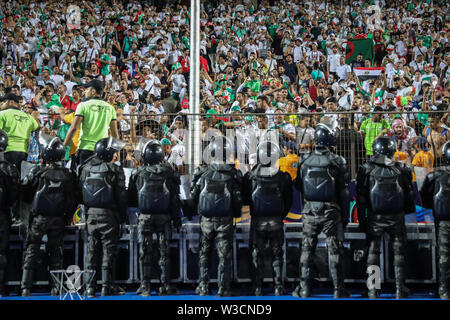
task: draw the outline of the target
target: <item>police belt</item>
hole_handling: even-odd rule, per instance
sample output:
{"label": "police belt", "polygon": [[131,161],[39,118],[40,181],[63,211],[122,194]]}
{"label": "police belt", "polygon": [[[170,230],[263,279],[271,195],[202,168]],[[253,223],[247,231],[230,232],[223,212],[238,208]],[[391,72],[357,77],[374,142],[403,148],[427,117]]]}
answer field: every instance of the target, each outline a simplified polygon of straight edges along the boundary
{"label": "police belt", "polygon": [[119,213],[115,210],[113,210],[105,208],[97,208],[89,207],[87,213],[89,215],[115,215]]}
{"label": "police belt", "polygon": [[[334,210],[339,212],[341,207],[337,204],[333,202],[325,202],[309,201],[305,201],[305,204],[303,208],[303,214],[311,215],[316,216],[322,216],[328,213],[325,212],[328,211]],[[306,207],[306,212],[305,210]]]}

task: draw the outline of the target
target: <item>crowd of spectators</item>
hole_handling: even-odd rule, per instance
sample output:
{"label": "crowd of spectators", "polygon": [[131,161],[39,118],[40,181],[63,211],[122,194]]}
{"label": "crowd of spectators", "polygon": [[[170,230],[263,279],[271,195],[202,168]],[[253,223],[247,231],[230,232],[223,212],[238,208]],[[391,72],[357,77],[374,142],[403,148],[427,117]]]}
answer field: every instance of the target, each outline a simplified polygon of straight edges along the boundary
{"label": "crowd of spectators", "polygon": [[[0,96],[11,92],[22,97],[19,106],[27,113],[39,112],[40,130],[60,136],[63,141],[78,105],[83,99],[84,85],[96,78],[104,83],[104,99],[116,109],[120,137],[128,143],[121,161],[128,167],[139,166],[135,151],[140,137],[160,139],[171,162],[182,171],[185,154],[183,135],[173,133],[189,126],[189,90],[201,90],[202,132],[212,127],[219,134],[238,127],[244,140],[254,136],[260,140],[264,129],[276,129],[290,164],[295,162],[295,155],[309,152],[313,146],[314,128],[318,122],[338,123],[340,131],[337,151],[356,166],[372,155],[372,142],[380,135],[394,136],[398,143],[396,159],[417,167],[440,166],[440,147],[450,138],[448,105],[450,97],[450,20],[447,1],[298,1],[237,0],[202,1],[201,10],[200,60],[201,76],[200,88],[189,88],[190,46],[189,37],[190,10],[189,1],[83,1],[78,3],[79,27],[70,25],[76,15],[68,2],[52,0],[40,2],[18,0],[0,3],[1,39]],[[354,38],[374,40],[374,59],[364,59],[361,53],[353,62],[346,59],[347,42]],[[384,67],[383,73],[376,79],[361,82],[354,72],[354,67]],[[28,162],[39,162],[36,133],[32,133],[28,151]],[[76,152],[77,134],[67,149],[66,161]]]}

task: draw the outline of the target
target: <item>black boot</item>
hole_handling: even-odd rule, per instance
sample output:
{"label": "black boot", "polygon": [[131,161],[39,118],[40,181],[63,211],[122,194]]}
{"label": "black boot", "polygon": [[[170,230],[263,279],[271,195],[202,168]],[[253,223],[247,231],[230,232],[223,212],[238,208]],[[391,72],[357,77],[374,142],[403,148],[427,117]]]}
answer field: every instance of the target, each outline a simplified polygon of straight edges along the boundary
{"label": "black boot", "polygon": [[218,289],[217,296],[220,297],[228,297],[232,295],[230,283],[230,278],[228,272],[227,274],[227,270],[224,270],[224,272],[218,276]]}
{"label": "black boot", "polygon": [[351,297],[351,294],[345,289],[342,269],[340,266],[330,267],[330,271],[333,282],[334,288],[334,297],[335,299],[342,298],[347,298]]}
{"label": "black boot", "polygon": [[109,269],[102,269],[102,279],[103,283],[102,287],[101,296],[109,296],[111,295],[112,283],[112,277],[111,270]]}
{"label": "black boot", "polygon": [[86,288],[85,295],[89,298],[95,298],[96,294],[96,288],[97,278],[95,274],[93,275],[90,273],[86,273],[84,276],[84,281],[87,287]]}
{"label": "black boot", "polygon": [[165,283],[164,285],[163,283],[159,289],[159,294],[160,296],[169,295],[176,295],[179,293],[178,289],[175,288],[168,283]]}
{"label": "black boot", "polygon": [[114,295],[122,295],[126,294],[126,291],[121,287],[115,284],[116,276],[116,263],[114,262],[112,266],[111,273],[111,294]]}
{"label": "black boot", "polygon": [[404,267],[402,266],[394,266],[395,277],[396,283],[396,299],[407,299],[410,293],[409,289],[406,287],[405,282],[406,272]]}
{"label": "black boot", "polygon": [[309,297],[311,294],[311,268],[305,266],[304,268],[302,265],[301,272],[301,278],[299,292],[300,297],[305,298]]}
{"label": "black boot", "polygon": [[440,299],[444,299],[445,300],[449,299],[448,283],[447,278],[447,265],[440,266],[439,275],[439,287],[438,291]]}
{"label": "black boot", "polygon": [[6,287],[5,289],[4,280],[5,270],[1,269],[0,270],[0,297],[3,296],[7,296]]}
{"label": "black boot", "polygon": [[199,283],[195,290],[195,293],[201,296],[209,295],[210,294],[209,287],[209,279],[208,268],[201,266],[200,265],[200,270]]}
{"label": "black boot", "polygon": [[136,293],[141,295],[144,296],[150,296],[151,294],[151,287],[150,283],[151,277],[151,270],[150,266],[146,265],[145,264],[141,262],[140,265],[140,271],[141,285],[137,291]]}
{"label": "black boot", "polygon": [[23,272],[21,287],[22,289],[22,296],[26,297],[30,296],[30,291],[33,283],[34,271],[35,270],[29,269],[24,269]]}
{"label": "black boot", "polygon": [[274,283],[275,287],[274,288],[274,292],[275,296],[279,296],[287,294],[286,293],[283,282],[282,273],[282,263],[281,261],[277,261],[279,262],[273,267],[274,275]]}
{"label": "black boot", "polygon": [[368,298],[371,299],[375,299],[379,298],[380,292],[380,290],[374,289],[369,289],[368,292]]}
{"label": "black boot", "polygon": [[263,295],[262,288],[261,286],[255,286],[252,291],[252,295],[257,296],[261,296]]}

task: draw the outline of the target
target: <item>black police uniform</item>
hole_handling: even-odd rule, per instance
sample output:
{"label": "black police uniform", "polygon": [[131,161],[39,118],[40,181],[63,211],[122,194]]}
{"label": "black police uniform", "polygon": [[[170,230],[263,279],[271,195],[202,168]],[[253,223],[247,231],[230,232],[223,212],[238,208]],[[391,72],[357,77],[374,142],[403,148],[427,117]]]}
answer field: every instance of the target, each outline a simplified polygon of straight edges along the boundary
{"label": "black police uniform", "polygon": [[445,165],[441,168],[437,168],[434,172],[429,173],[426,177],[420,191],[423,207],[433,209],[437,239],[439,259],[439,287],[438,292],[441,299],[449,299],[448,280],[448,274],[450,265],[449,261],[450,257],[450,142],[446,142],[441,150]]}
{"label": "black police uniform", "polygon": [[[200,228],[201,226],[200,247],[200,276],[199,283],[195,293],[206,296],[209,292],[209,266],[211,251],[214,245],[214,240],[218,241],[216,246],[219,258],[218,275],[218,296],[231,296],[231,277],[232,243],[234,228],[233,221],[233,217],[240,217],[242,206],[242,182],[243,180],[241,172],[235,169],[233,165],[227,163],[226,154],[232,152],[231,143],[224,137],[218,137],[212,141],[208,147],[214,160],[208,165],[205,171],[201,169],[196,172],[202,176],[194,176],[195,185],[192,186],[191,193],[191,197],[197,206],[197,212],[201,217]],[[223,159],[219,157],[223,155]]]}
{"label": "black police uniform", "polygon": [[[41,156],[46,165],[33,167],[24,180],[25,195],[33,195],[29,229],[26,241],[26,251],[24,259],[22,282],[22,296],[29,296],[32,285],[35,267],[39,256],[42,237],[47,234],[48,240],[46,247],[46,251],[49,256],[49,270],[61,270],[63,266],[63,240],[66,225],[75,211],[79,194],[76,175],[71,171],[63,166],[59,161],[64,157],[65,149],[60,139],[40,133],[39,141],[42,146]],[[51,295],[57,295],[57,285],[51,278]]]}
{"label": "black police uniform", "polygon": [[129,205],[139,207],[138,237],[140,246],[140,257],[139,257],[141,276],[141,286],[138,291],[145,297],[151,294],[150,286],[151,276],[151,262],[155,253],[152,241],[153,234],[157,233],[160,254],[159,265],[161,269],[161,286],[159,290],[160,295],[177,293],[170,286],[170,266],[169,243],[171,236],[171,226],[180,227],[180,221],[179,213],[180,209],[179,194],[180,178],[178,172],[167,162],[163,161],[164,157],[161,145],[158,141],[151,141],[143,148],[142,157],[144,160],[144,166],[134,171],[131,176],[128,189],[128,193]]}
{"label": "black police uniform", "polygon": [[301,193],[305,204],[302,212],[303,228],[303,234],[302,251],[300,260],[301,268],[301,282],[293,292],[294,296],[308,297],[311,293],[311,285],[313,256],[317,243],[317,237],[323,231],[326,236],[326,243],[330,258],[330,272],[334,287],[334,297],[339,298],[351,296],[343,286],[343,271],[342,262],[344,229],[348,223],[349,213],[350,196],[348,184],[349,178],[346,162],[344,158],[330,152],[330,148],[336,145],[335,133],[325,125],[319,124],[316,130],[315,137],[316,148],[312,153],[304,155],[299,159],[298,174],[295,183],[296,187]]}
{"label": "black police uniform", "polygon": [[[269,242],[273,257],[272,263],[275,288],[275,295],[279,296],[285,293],[282,276],[283,262],[284,225],[283,220],[288,213],[292,205],[292,180],[289,174],[280,170],[276,165],[277,160],[282,156],[279,147],[272,143],[268,142],[263,142],[258,148],[258,164],[249,172],[244,176],[244,203],[250,205],[251,224],[250,229],[250,246],[252,253],[252,269],[254,277],[254,295],[262,295],[263,275],[263,253],[266,243]],[[263,163],[260,153],[264,153],[272,161]]]}
{"label": "black police uniform", "polygon": [[[98,265],[97,256],[98,245],[102,245],[103,256],[101,268],[102,278],[103,284],[101,293],[103,296],[112,294],[115,288],[114,283],[114,273],[120,229],[120,225],[124,223],[126,218],[127,204],[127,196],[125,186],[125,176],[123,168],[115,164],[111,163],[114,153],[120,151],[123,145],[115,147],[113,142],[119,142],[111,137],[99,140],[95,147],[95,154],[81,168],[80,183],[81,183],[83,203],[85,205],[87,214],[87,227],[88,239],[86,263],[87,270],[96,270]],[[95,297],[95,288],[96,282],[94,278],[87,290],[88,297]]]}
{"label": "black police uniform", "polygon": [[[410,292],[405,286],[405,257],[406,235],[404,215],[409,212],[414,212],[415,208],[411,169],[402,163],[391,160],[396,150],[396,143],[391,137],[381,137],[373,142],[374,154],[369,161],[360,167],[357,174],[357,183],[356,188],[357,196],[358,220],[362,231],[366,232],[369,245],[367,261],[367,267],[374,265],[379,266],[380,246],[381,238],[384,232],[388,233],[393,244],[394,256],[394,267],[397,289],[396,294],[397,298],[406,298]],[[368,289],[369,298],[376,298],[380,295],[378,289]]]}
{"label": "black police uniform", "polygon": [[0,207],[0,296],[6,294],[4,284],[6,274],[5,274],[7,263],[7,252],[11,223],[11,213],[10,215],[11,208],[19,198],[19,175],[17,167],[5,160],[3,153],[8,144],[8,135],[2,130],[0,130]]}

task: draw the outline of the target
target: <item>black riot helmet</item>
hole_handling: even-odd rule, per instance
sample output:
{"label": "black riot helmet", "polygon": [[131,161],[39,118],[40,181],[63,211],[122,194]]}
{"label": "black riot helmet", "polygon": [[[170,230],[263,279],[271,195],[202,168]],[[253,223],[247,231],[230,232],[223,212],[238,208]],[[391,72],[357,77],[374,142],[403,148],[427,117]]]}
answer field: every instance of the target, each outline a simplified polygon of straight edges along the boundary
{"label": "black riot helmet", "polygon": [[164,153],[160,142],[156,140],[150,140],[143,146],[142,151],[142,155],[141,155],[145,165],[153,165],[158,164],[162,162],[164,158]]}
{"label": "black riot helmet", "polygon": [[8,136],[6,132],[2,130],[0,130],[0,152],[4,152],[6,149],[8,145]]}
{"label": "black riot helmet", "polygon": [[234,150],[232,144],[229,139],[224,136],[215,136],[212,140],[208,146],[207,151],[209,163],[230,163],[232,159],[234,154]]}
{"label": "black riot helmet", "polygon": [[384,136],[378,138],[374,141],[372,146],[374,155],[384,155],[391,159],[392,159],[396,151],[397,147],[397,145],[394,139],[390,137]]}
{"label": "black riot helmet", "polygon": [[318,147],[332,147],[336,145],[336,134],[326,125],[322,124],[318,124],[314,135],[315,145]]}
{"label": "black riot helmet", "polygon": [[445,165],[450,165],[450,141],[448,141],[443,145],[442,150],[442,155],[444,162]]}
{"label": "black riot helmet", "polygon": [[258,145],[257,152],[257,158],[258,164],[260,164],[263,166],[267,167],[272,166],[276,166],[277,162],[279,158],[284,157],[283,153],[277,144],[269,141],[263,141]]}
{"label": "black riot helmet", "polygon": [[126,143],[120,140],[116,139],[112,137],[107,137],[109,138],[104,138],[99,140],[96,144],[94,150],[95,155],[101,160],[105,162],[111,162],[115,153],[123,149]]}
{"label": "black riot helmet", "polygon": [[59,137],[52,136],[44,133],[40,133],[39,138],[39,142],[41,146],[41,155],[42,159],[46,162],[54,162],[59,161],[63,159],[66,151],[63,143]]}

